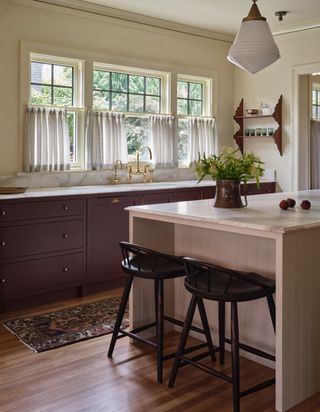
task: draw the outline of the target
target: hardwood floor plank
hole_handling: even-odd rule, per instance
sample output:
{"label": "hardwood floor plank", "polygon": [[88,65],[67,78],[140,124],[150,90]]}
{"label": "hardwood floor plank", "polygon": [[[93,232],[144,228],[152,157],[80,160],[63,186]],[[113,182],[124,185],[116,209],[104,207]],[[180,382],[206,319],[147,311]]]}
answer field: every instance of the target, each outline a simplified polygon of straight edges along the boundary
{"label": "hardwood floor plank", "polygon": [[[177,378],[175,388],[169,389],[167,385],[171,369],[172,361],[165,362],[164,375],[164,384],[156,384],[156,358],[153,350],[141,344],[132,344],[125,338],[117,341],[113,359],[106,357],[111,335],[96,338],[37,354],[30,350],[1,325],[0,330],[0,408],[1,412],[117,412],[206,412],[210,410],[220,412],[230,412],[232,408],[232,398],[231,385],[219,379],[212,377],[193,367],[189,366],[180,369]],[[80,299],[72,299],[52,305],[0,315],[1,324],[5,319],[34,315],[94,301],[101,298],[119,296],[122,290],[117,289]],[[241,412],[274,412],[274,386],[241,399]],[[244,388],[273,376],[272,370],[245,359],[241,359],[241,387]],[[291,412],[320,412],[320,393],[291,410]],[[178,333],[170,333],[166,340],[166,350],[171,353],[177,348]],[[231,373],[230,358],[227,353],[226,363],[222,370]],[[208,359],[204,363],[211,364]]]}

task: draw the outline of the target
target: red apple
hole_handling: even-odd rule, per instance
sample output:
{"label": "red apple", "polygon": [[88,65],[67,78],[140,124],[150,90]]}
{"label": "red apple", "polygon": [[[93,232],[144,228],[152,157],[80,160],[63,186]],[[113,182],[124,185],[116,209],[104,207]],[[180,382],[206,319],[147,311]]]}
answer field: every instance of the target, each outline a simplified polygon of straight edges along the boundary
{"label": "red apple", "polygon": [[289,207],[289,202],[286,200],[281,200],[279,204],[279,207],[284,210],[288,209]]}
{"label": "red apple", "polygon": [[291,208],[295,207],[296,203],[296,202],[295,200],[291,198],[287,198],[287,202],[289,203],[289,207]]}
{"label": "red apple", "polygon": [[304,210],[310,209],[311,205],[310,201],[308,200],[303,200],[300,205],[302,209],[306,209]]}

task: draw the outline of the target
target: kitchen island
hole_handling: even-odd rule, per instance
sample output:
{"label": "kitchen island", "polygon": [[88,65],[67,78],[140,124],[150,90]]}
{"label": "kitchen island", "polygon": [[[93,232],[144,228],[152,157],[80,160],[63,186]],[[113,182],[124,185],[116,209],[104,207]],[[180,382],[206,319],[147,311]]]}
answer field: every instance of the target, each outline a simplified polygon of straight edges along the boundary
{"label": "kitchen island", "polygon": [[[276,279],[276,337],[274,335],[265,300],[244,303],[239,306],[240,340],[276,354],[275,370],[276,378],[276,411],[285,411],[320,390],[320,329],[319,324],[320,300],[320,191],[307,191],[303,192],[270,194],[250,197],[248,207],[240,209],[220,209],[212,207],[213,200],[204,200],[164,204],[129,207],[130,221],[130,241],[170,254],[189,256],[238,270],[251,271]],[[131,324],[135,327],[151,319],[153,315],[153,309],[151,289],[148,281],[136,280],[134,284],[131,298],[130,315]],[[166,307],[170,314],[183,320],[191,297],[184,288],[182,279],[176,279],[166,287]],[[207,311],[215,342],[217,342],[217,310],[214,302],[208,302]],[[292,197],[297,201],[297,207],[282,211],[278,205],[281,199]],[[309,199],[312,205],[310,210],[302,210],[299,205],[303,199]],[[227,322],[226,331],[228,336],[229,326]]]}

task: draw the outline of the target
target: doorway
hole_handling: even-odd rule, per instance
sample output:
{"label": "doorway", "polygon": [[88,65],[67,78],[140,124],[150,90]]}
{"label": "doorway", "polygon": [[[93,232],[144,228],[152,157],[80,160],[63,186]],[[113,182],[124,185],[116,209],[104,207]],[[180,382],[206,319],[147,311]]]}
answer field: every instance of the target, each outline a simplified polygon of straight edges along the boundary
{"label": "doorway", "polygon": [[292,122],[292,136],[293,140],[292,161],[292,173],[293,177],[292,184],[292,190],[306,190],[311,188],[311,168],[310,145],[310,121],[312,114],[312,92],[313,74],[320,73],[320,62],[312,64],[293,67],[293,99]]}

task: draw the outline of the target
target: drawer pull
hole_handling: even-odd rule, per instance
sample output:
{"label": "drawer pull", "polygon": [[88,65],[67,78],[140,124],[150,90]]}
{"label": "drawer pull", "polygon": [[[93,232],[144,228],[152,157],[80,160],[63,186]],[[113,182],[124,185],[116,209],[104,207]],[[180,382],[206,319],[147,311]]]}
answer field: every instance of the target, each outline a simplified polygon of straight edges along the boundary
{"label": "drawer pull", "polygon": [[1,278],[1,283],[6,283],[6,278]]}
{"label": "drawer pull", "polygon": [[120,201],[120,199],[118,198],[111,198],[113,199],[109,202],[112,203],[119,203]]}
{"label": "drawer pull", "polygon": [[66,233],[64,233],[63,236],[65,239],[68,238],[68,234]]}
{"label": "drawer pull", "polygon": [[1,241],[0,245],[1,243],[1,246],[4,246],[2,247],[6,246],[6,242],[5,241]]}
{"label": "drawer pull", "polygon": [[5,210],[1,210],[1,215],[3,216],[7,215],[6,214]]}
{"label": "drawer pull", "polygon": [[63,272],[67,272],[68,270],[68,268],[67,267],[63,267]]}
{"label": "drawer pull", "polygon": [[63,205],[63,210],[68,211],[69,208],[66,204],[64,207]]}

